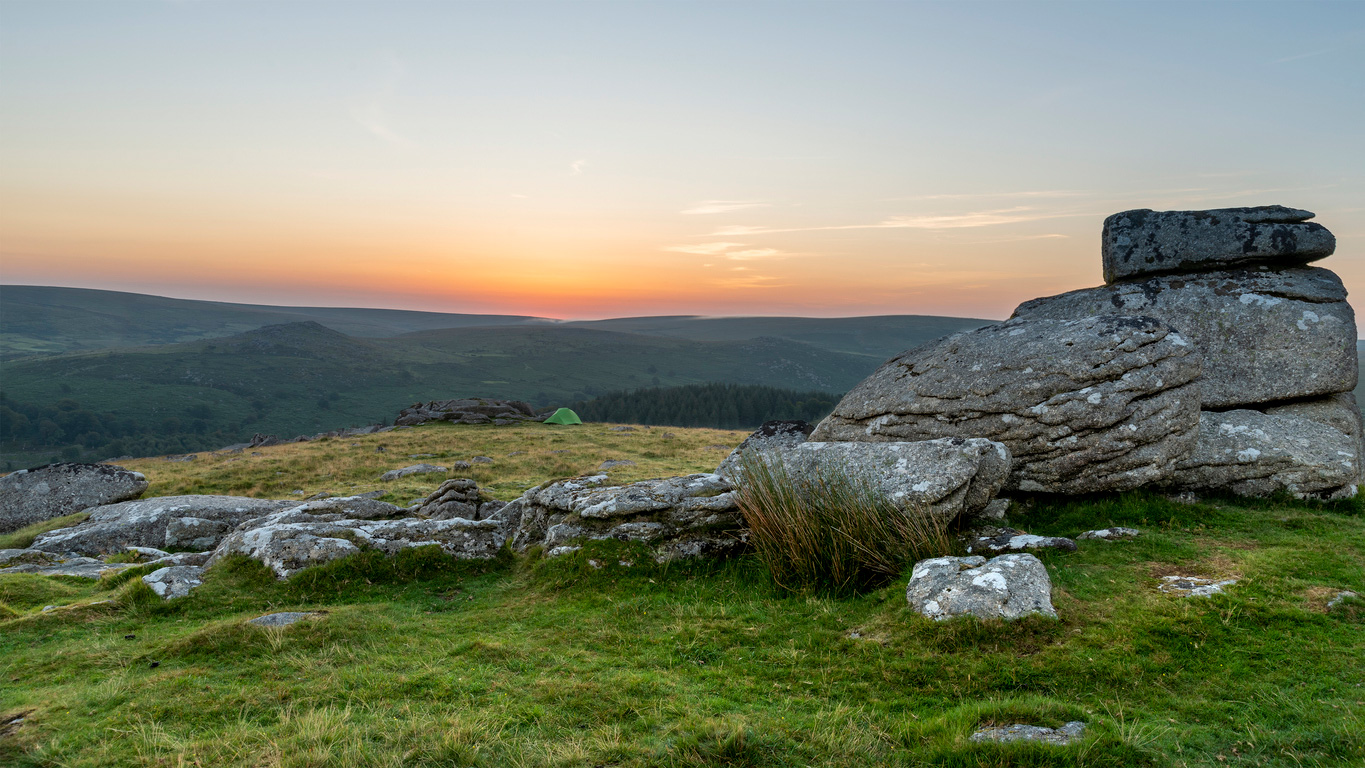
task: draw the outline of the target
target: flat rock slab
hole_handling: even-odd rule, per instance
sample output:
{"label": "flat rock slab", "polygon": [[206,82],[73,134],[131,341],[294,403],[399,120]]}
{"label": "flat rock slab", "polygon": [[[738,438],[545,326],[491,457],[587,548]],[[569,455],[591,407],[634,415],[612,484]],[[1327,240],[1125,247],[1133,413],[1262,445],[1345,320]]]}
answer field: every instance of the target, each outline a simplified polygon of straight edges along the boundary
{"label": "flat rock slab", "polygon": [[178,565],[160,569],[142,577],[142,581],[164,600],[169,600],[185,597],[195,588],[202,585],[203,567],[188,565]]}
{"label": "flat rock slab", "polygon": [[1034,492],[1074,493],[1125,490],[1164,479],[1193,447],[1198,424],[1200,361],[1193,345],[1162,322],[1149,318],[1099,316],[1073,320],[1019,319],[940,339],[895,357],[850,391],[812,433],[811,441],[918,441],[949,437],[982,437],[1007,445],[1013,461],[1006,488]]}
{"label": "flat rock slab", "polygon": [[766,461],[780,461],[785,476],[798,483],[822,483],[832,470],[862,478],[884,498],[896,507],[908,512],[924,508],[942,520],[951,520],[963,514],[972,515],[984,510],[1003,486],[1011,470],[1010,452],[1003,444],[980,438],[946,438],[915,442],[805,442],[785,450],[770,450],[759,455]]}
{"label": "flat rock slab", "polygon": [[279,612],[261,616],[246,622],[247,624],[264,627],[279,627],[288,626],[313,617],[324,615],[318,612]]}
{"label": "flat rock slab", "polygon": [[1337,499],[1354,497],[1361,479],[1360,442],[1358,437],[1339,430],[1328,423],[1301,416],[1291,408],[1273,414],[1250,410],[1201,413],[1197,444],[1194,451],[1181,462],[1168,481],[1171,487],[1194,490],[1221,490],[1245,496],[1262,497],[1285,491],[1299,498]]}
{"label": "flat rock slab", "polygon": [[392,470],[382,474],[379,479],[382,481],[390,481],[399,479],[410,475],[419,474],[433,474],[438,473],[443,474],[447,472],[449,468],[442,466],[423,463]]}
{"label": "flat rock slab", "polygon": [[1015,619],[1034,614],[1057,618],[1050,600],[1051,579],[1041,561],[1029,554],[1005,554],[988,560],[981,556],[932,558],[915,563],[907,589],[907,599],[912,608],[928,618],[939,620],[968,615],[983,619]]}
{"label": "flat rock slab", "polygon": [[100,464],[58,463],[30,470],[19,470],[0,478],[0,534],[11,532],[32,524],[75,513],[92,507],[138,498],[148,487],[148,482],[142,474],[111,465]]}
{"label": "flat rock slab", "polygon": [[1204,408],[1215,409],[1348,392],[1356,386],[1358,376],[1355,316],[1340,278],[1329,270],[1310,267],[1278,270],[1266,268],[1208,272],[1196,275],[1168,276],[1074,291],[1024,302],[1014,311],[1014,318],[1069,319],[1101,314],[1154,317],[1164,322],[1194,344],[1204,361],[1199,393]]}
{"label": "flat rock slab", "polygon": [[1033,535],[1011,528],[1004,528],[991,533],[974,538],[966,547],[969,554],[992,555],[1046,549],[1054,549],[1062,551],[1076,551],[1077,545],[1072,539],[1061,537],[1049,537]]}
{"label": "flat rock slab", "polygon": [[282,501],[224,496],[190,495],[137,500],[102,506],[90,510],[90,517],[78,526],[51,531],[36,538],[31,547],[48,551],[95,555],[123,552],[128,546],[159,547],[164,546],[168,526],[173,519],[192,517],[220,521],[234,526],[245,520],[297,505],[298,501]]}
{"label": "flat rock slab", "polygon": [[1214,580],[1195,577],[1174,575],[1163,577],[1158,589],[1164,593],[1182,597],[1210,597],[1214,595],[1224,593],[1223,588],[1237,583],[1237,579]]}
{"label": "flat rock slab", "polygon": [[978,730],[969,737],[969,741],[978,743],[983,742],[1010,743],[1015,742],[1034,742],[1064,746],[1082,737],[1085,729],[1085,723],[1078,721],[1071,721],[1056,729],[1023,724],[986,727]]}
{"label": "flat rock slab", "polygon": [[1110,527],[1110,528],[1091,530],[1083,532],[1077,536],[1077,540],[1090,540],[1113,541],[1123,540],[1135,538],[1141,534],[1138,529],[1123,527]]}
{"label": "flat rock slab", "polygon": [[[0,574],[22,573],[51,576],[68,576],[93,579],[98,579],[106,572],[115,572],[139,566],[131,563],[110,564],[95,558],[80,556],[40,552],[36,550],[19,550],[16,552],[32,554],[8,555],[4,561],[9,565],[0,565]],[[4,553],[13,553],[17,550],[0,550]]]}
{"label": "flat rock slab", "polygon": [[1307,221],[1314,215],[1310,212],[1278,206],[1194,211],[1155,211],[1144,209],[1121,212],[1108,217],[1104,223],[1101,246],[1105,282],[1111,282],[1148,274],[1198,272],[1251,263],[1293,265],[1311,262],[1332,255],[1336,245],[1335,237],[1322,225]]}

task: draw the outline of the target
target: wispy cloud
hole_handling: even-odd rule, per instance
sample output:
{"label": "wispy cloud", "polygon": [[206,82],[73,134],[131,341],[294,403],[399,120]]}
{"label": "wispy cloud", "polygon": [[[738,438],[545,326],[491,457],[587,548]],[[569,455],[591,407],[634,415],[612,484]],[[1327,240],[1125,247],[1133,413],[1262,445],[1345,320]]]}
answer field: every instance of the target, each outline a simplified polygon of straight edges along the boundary
{"label": "wispy cloud", "polygon": [[380,140],[394,146],[408,147],[415,144],[412,140],[402,134],[393,126],[387,105],[395,92],[405,72],[404,64],[395,57],[389,57],[383,63],[381,72],[374,84],[366,93],[351,104],[349,112],[352,119],[362,128]]}
{"label": "wispy cloud", "polygon": [[1093,192],[1074,190],[1032,190],[1026,191],[946,194],[933,194],[904,197],[888,198],[889,201],[955,200],[988,199],[1006,199],[1015,198],[1036,199],[1071,198],[1091,196]]}
{"label": "wispy cloud", "polygon": [[889,218],[877,223],[785,228],[775,228],[748,226],[733,226],[716,229],[710,236],[729,236],[776,233],[818,231],[878,229],[913,229],[938,230],[994,226],[1076,216],[1091,215],[1087,213],[1044,213],[1028,207],[1015,207],[1006,209],[981,211],[958,214],[926,216],[898,216]]}
{"label": "wispy cloud", "polygon": [[700,255],[714,255],[721,254],[730,249],[743,246],[743,243],[718,242],[704,243],[689,245],[678,245],[665,247],[664,250],[668,251]]}
{"label": "wispy cloud", "polygon": [[733,261],[753,261],[766,259],[783,258],[794,255],[774,248],[745,248],[746,243],[720,242],[667,246],[662,249],[667,251],[709,256],[718,256]]}
{"label": "wispy cloud", "polygon": [[588,165],[588,161],[585,159],[579,159],[570,163],[569,167],[571,175],[581,175],[584,168]]}
{"label": "wispy cloud", "polygon": [[716,214],[745,209],[764,207],[770,207],[771,203],[760,201],[716,200],[698,202],[691,207],[678,213],[686,215],[695,215]]}
{"label": "wispy cloud", "polygon": [[1273,60],[1271,63],[1278,64],[1324,55],[1338,50],[1338,48],[1330,48],[1321,50],[1289,56]]}

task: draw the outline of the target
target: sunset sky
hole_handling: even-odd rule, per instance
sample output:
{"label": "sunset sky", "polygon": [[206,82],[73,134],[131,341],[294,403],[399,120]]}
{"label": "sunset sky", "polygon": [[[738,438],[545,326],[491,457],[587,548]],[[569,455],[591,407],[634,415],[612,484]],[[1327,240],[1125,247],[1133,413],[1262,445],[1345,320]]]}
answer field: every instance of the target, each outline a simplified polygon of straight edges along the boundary
{"label": "sunset sky", "polygon": [[1360,297],[1365,287],[1365,3],[478,2],[0,2],[0,283],[76,286],[251,303],[381,307],[585,318],[654,314],[811,315],[934,314],[1002,318],[1025,299],[1101,283],[1099,240],[1102,218],[1120,210],[1279,204],[1310,209],[1338,236],[1338,254],[1324,262]]}

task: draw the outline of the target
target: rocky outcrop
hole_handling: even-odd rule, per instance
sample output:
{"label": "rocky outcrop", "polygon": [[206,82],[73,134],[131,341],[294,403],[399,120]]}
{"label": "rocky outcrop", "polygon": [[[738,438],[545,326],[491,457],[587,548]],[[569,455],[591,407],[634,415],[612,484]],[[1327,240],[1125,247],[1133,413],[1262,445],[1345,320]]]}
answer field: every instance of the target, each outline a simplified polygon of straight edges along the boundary
{"label": "rocky outcrop", "polygon": [[946,557],[923,560],[915,564],[907,589],[907,599],[912,608],[928,618],[940,620],[969,615],[982,619],[1015,619],[1034,614],[1057,618],[1050,600],[1051,584],[1045,566],[1031,554],[1005,554],[988,560],[980,556],[962,557]]}
{"label": "rocky outcrop", "polygon": [[937,340],[894,358],[848,393],[810,437],[814,441],[918,441],[949,437],[983,437],[1007,445],[1014,463],[1006,487],[1026,491],[1077,493],[1130,489],[1165,478],[1193,447],[1198,423],[1200,360],[1191,343],[1156,319],[1101,316],[1074,320],[1018,319]]}
{"label": "rocky outcrop", "polygon": [[507,503],[484,498],[474,480],[462,478],[447,480],[435,491],[418,504],[415,515],[424,518],[438,520],[461,518],[474,521],[488,519],[496,515]]}
{"label": "rocky outcrop", "polygon": [[519,519],[512,546],[520,552],[537,545],[551,551],[583,541],[613,539],[646,543],[652,548],[658,561],[705,555],[723,555],[743,549],[747,542],[731,483],[716,474],[699,474],[638,482],[623,486],[607,485],[607,476],[601,474],[550,483],[529,491],[502,511],[504,519]]}
{"label": "rocky outcrop", "polygon": [[905,511],[926,510],[941,520],[948,521],[963,515],[974,515],[985,509],[1005,483],[1011,468],[1010,452],[1003,444],[984,439],[946,438],[919,442],[807,442],[783,449],[770,449],[756,455],[762,460],[781,463],[782,475],[797,484],[822,482],[831,468],[864,479],[891,504]]}
{"label": "rocky outcrop", "polygon": [[1217,409],[1325,395],[1353,390],[1358,376],[1355,317],[1340,279],[1328,270],[1312,267],[1280,270],[1261,268],[1165,276],[1086,289],[1024,302],[1013,312],[1016,319],[1070,319],[1102,314],[1155,317],[1175,329],[1198,349],[1204,361],[1199,394],[1204,408]]}
{"label": "rocky outcrop", "polygon": [[1245,496],[1267,496],[1282,490],[1301,498],[1348,498],[1354,495],[1361,478],[1359,425],[1359,414],[1354,415],[1355,434],[1323,421],[1306,418],[1290,406],[1274,414],[1245,409],[1222,412],[1205,411],[1201,415],[1196,448],[1187,458],[1183,459],[1167,482],[1172,488],[1198,490],[1223,490]]}
{"label": "rocky outcrop", "polygon": [[553,411],[537,414],[529,403],[518,401],[471,398],[418,403],[401,411],[395,422],[395,426],[414,426],[432,422],[445,421],[460,424],[492,424],[503,425],[519,423],[544,421]]}
{"label": "rocky outcrop", "polygon": [[148,489],[148,482],[142,474],[111,465],[100,464],[57,463],[30,470],[19,470],[0,478],[0,534],[11,532],[32,524],[75,513],[93,507],[137,498]]}
{"label": "rocky outcrop", "polygon": [[1105,220],[1102,238],[1102,255],[1105,281],[1110,282],[1147,274],[1215,270],[1249,263],[1303,264],[1332,255],[1336,245],[1334,236],[1323,226],[1308,221],[1314,213],[1282,206],[1264,206],[1196,211],[1154,211],[1146,209],[1127,211],[1112,215]]}
{"label": "rocky outcrop", "polygon": [[370,549],[391,555],[408,548],[435,544],[448,554],[461,559],[492,559],[510,536],[510,528],[501,520],[472,521],[463,519],[439,520],[402,518],[394,520],[320,520],[289,522],[271,521],[250,529],[233,532],[219,545],[208,562],[209,567],[232,554],[240,554],[262,562],[283,580],[301,570]]}
{"label": "rocky outcrop", "polygon": [[164,497],[124,502],[94,508],[86,521],[75,527],[54,530],[38,536],[31,548],[54,552],[93,555],[122,552],[128,546],[159,547],[165,544],[167,529],[173,519],[192,517],[222,522],[235,526],[245,520],[299,504],[294,502],[223,496],[192,495]]}
{"label": "rocky outcrop", "polygon": [[746,455],[754,455],[773,450],[783,451],[804,443],[808,439],[815,427],[804,420],[776,420],[766,422],[731,451],[718,467],[716,473],[733,483],[737,479],[741,465]]}

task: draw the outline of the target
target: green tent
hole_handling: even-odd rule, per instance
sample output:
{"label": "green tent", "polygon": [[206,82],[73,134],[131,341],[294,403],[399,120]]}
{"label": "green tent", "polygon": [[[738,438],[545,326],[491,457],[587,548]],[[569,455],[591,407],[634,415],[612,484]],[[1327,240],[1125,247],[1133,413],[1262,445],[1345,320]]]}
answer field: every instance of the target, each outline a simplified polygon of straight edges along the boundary
{"label": "green tent", "polygon": [[578,415],[571,409],[561,407],[553,414],[545,420],[545,424],[571,425],[578,424],[583,424]]}

